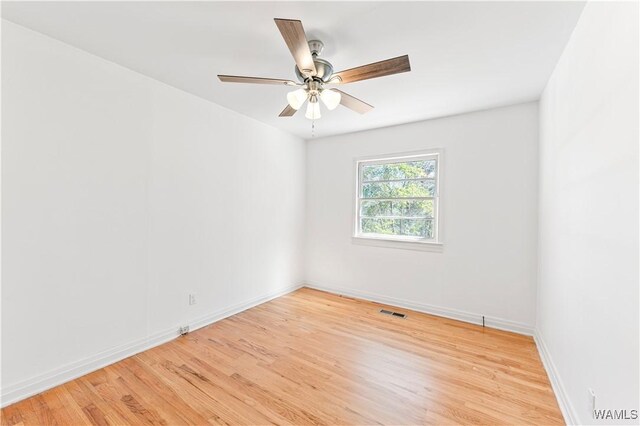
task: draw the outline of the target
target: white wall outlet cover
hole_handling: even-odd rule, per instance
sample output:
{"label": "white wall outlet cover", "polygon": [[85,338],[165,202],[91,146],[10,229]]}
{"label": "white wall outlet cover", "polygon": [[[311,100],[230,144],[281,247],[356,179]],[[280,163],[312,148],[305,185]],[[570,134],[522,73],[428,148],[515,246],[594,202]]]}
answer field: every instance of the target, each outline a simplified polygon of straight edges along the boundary
{"label": "white wall outlet cover", "polygon": [[196,295],[194,294],[190,294],[189,297],[189,305],[193,305],[196,304]]}

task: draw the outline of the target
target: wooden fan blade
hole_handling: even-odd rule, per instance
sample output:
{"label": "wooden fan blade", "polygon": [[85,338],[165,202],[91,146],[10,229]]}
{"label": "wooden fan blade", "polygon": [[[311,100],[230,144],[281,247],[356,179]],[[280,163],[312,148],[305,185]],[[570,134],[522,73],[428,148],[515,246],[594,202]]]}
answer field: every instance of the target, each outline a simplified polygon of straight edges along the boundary
{"label": "wooden fan blade", "polygon": [[221,82],[241,83],[264,84],[276,85],[280,85],[297,86],[298,84],[290,80],[269,78],[254,77],[250,77],[230,75],[217,75]]}
{"label": "wooden fan blade", "polygon": [[312,55],[310,51],[308,43],[301,21],[295,20],[275,18],[274,20],[292,55],[301,74],[305,76],[311,76],[316,75],[316,70]]}
{"label": "wooden fan blade", "polygon": [[411,70],[409,59],[408,55],[398,57],[373,63],[339,72],[333,74],[332,78],[338,76],[342,84],[380,77],[400,73],[407,72]]}
{"label": "wooden fan blade", "polygon": [[357,112],[361,114],[364,114],[370,111],[375,107],[363,101],[344,92],[337,89],[330,89],[340,93],[341,97],[340,103],[344,106]]}
{"label": "wooden fan blade", "polygon": [[298,110],[297,110],[293,108],[289,105],[287,105],[283,111],[279,114],[279,117],[290,117],[294,115]]}

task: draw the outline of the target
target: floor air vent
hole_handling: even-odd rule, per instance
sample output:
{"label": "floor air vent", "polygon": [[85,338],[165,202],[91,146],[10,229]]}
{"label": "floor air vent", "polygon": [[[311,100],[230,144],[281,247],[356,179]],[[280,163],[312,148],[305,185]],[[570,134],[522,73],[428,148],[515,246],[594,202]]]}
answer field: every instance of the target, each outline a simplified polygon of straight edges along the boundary
{"label": "floor air vent", "polygon": [[390,311],[385,309],[381,309],[379,312],[386,315],[389,315],[401,318],[403,318],[403,319],[407,317],[406,314],[404,314],[397,312]]}

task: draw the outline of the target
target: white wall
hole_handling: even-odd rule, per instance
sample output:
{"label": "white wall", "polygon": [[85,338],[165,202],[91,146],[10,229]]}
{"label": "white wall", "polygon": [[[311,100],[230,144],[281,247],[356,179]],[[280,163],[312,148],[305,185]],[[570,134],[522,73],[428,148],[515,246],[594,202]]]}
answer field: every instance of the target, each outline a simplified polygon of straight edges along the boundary
{"label": "white wall", "polygon": [[[485,315],[490,325],[531,332],[534,323],[536,288],[537,176],[538,103],[528,103],[519,105],[387,128],[309,141],[307,147],[307,281],[316,286],[435,312],[477,322]],[[443,148],[441,205],[444,245],[442,253],[364,246],[353,243],[351,238],[354,192],[354,158],[373,155],[414,151],[429,148]]]}
{"label": "white wall", "polygon": [[557,381],[556,392],[564,406],[565,415],[570,422],[592,423],[587,388],[596,391],[596,409],[638,409],[639,352],[638,347],[638,137],[638,3],[593,2],[587,5],[540,101],[540,223],[537,337],[549,361],[548,366]]}
{"label": "white wall", "polygon": [[[4,21],[2,27],[2,145],[2,229],[3,262],[2,277],[2,386],[3,404],[144,347],[175,336],[179,324],[201,325],[231,310],[285,290],[302,282],[305,172],[305,145],[302,140],[46,37]],[[188,306],[188,293],[197,293],[197,305]]]}

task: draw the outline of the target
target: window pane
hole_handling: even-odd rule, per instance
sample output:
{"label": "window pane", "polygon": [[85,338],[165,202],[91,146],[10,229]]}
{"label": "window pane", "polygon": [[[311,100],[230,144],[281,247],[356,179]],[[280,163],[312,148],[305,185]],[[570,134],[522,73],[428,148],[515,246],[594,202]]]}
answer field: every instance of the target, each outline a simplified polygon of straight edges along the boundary
{"label": "window pane", "polygon": [[392,163],[368,165],[363,165],[362,176],[363,181],[396,180],[423,178],[435,178],[436,160],[423,160],[421,161],[415,161]]}
{"label": "window pane", "polygon": [[433,224],[432,219],[393,219],[371,218],[361,218],[361,232],[369,234],[391,235],[404,236],[412,236],[433,239]]}
{"label": "window pane", "polygon": [[361,206],[360,215],[369,217],[384,216],[392,216],[393,214],[392,206],[393,202],[391,201],[362,201]]}
{"label": "window pane", "polygon": [[402,235],[413,236],[417,236],[425,238],[432,238],[432,220],[425,220],[401,219],[402,230],[401,228]]}
{"label": "window pane", "polygon": [[363,200],[361,203],[360,215],[366,217],[389,216],[414,217],[423,217],[433,218],[433,200],[392,200],[394,201]]}
{"label": "window pane", "polygon": [[435,197],[435,180],[426,179],[424,180],[399,181],[387,182],[378,182],[366,183],[362,185],[362,198],[397,198],[420,197]]}

